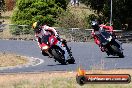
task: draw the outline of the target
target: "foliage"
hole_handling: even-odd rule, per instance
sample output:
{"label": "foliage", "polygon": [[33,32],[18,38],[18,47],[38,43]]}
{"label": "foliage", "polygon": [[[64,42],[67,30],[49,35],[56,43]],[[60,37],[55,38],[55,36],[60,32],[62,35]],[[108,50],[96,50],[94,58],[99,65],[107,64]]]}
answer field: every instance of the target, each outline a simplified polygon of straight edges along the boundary
{"label": "foliage", "polygon": [[[43,24],[45,23],[50,26],[53,26],[56,22],[56,18],[58,18],[58,15],[62,13],[66,8],[67,5],[66,0],[61,1],[63,0],[17,0],[16,4],[16,8],[14,10],[12,18],[12,22],[13,24],[22,25],[30,25],[31,27],[32,23],[33,23],[37,21],[39,21]],[[24,31],[27,33],[30,33],[30,30],[26,29],[24,30],[21,28],[15,28],[11,33],[15,34],[19,34]]]}
{"label": "foliage", "polygon": [[0,0],[0,12],[4,10],[5,8],[4,9],[5,3],[5,1],[4,0]]}
{"label": "foliage", "polygon": [[89,7],[95,11],[95,12],[100,13],[103,9],[103,8],[105,1],[109,1],[107,0],[80,0],[81,2],[88,6],[91,6]]}
{"label": "foliage", "polygon": [[5,7],[6,11],[10,11],[13,10],[14,6],[15,6],[15,2],[17,1],[13,0],[5,0]]}
{"label": "foliage", "polygon": [[23,24],[30,25],[34,22],[40,20],[44,23],[44,22],[48,22],[49,25],[53,25],[55,23],[55,19],[59,16],[57,15],[60,14],[63,10],[64,7],[66,8],[67,7],[62,5],[63,7],[63,8],[59,7],[59,5],[61,5],[60,3],[58,6],[59,1],[58,2],[56,5],[55,0],[17,0],[16,7],[14,11],[14,13],[12,17],[12,22],[16,24]]}
{"label": "foliage", "polygon": [[68,10],[67,11],[61,14],[60,15],[58,19],[57,18],[58,24],[60,27],[71,28],[86,28],[87,27],[87,23],[85,19],[86,18],[80,18],[73,13]]}
{"label": "foliage", "polygon": [[[132,17],[132,10],[131,8],[132,4],[132,0],[112,0],[113,2],[113,17],[112,21],[113,19],[113,24],[116,25],[120,24],[124,24],[128,23],[127,19]],[[81,0],[81,2],[88,6],[98,14],[98,16],[102,18],[105,23],[107,21],[108,22],[110,18],[110,8],[111,0]],[[117,28],[119,27],[118,25]]]}
{"label": "foliage", "polygon": [[55,0],[55,2],[57,5],[65,10],[66,10],[67,4],[68,6],[68,0]]}

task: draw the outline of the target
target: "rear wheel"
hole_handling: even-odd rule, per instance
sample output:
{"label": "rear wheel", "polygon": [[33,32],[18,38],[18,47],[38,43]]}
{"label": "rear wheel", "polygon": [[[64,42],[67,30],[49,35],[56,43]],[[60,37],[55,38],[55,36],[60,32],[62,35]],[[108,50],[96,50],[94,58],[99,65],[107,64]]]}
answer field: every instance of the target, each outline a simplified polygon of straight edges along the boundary
{"label": "rear wheel", "polygon": [[72,55],[71,48],[68,47],[66,41],[65,39],[63,42],[64,45],[65,43],[65,46],[70,57],[71,58],[66,61],[70,64],[74,64],[75,62],[75,60],[73,56]]}
{"label": "rear wheel", "polygon": [[63,65],[66,65],[67,63],[67,61],[65,60],[63,51],[59,48],[56,48],[52,50],[52,55],[53,55],[55,60],[56,60]]}
{"label": "rear wheel", "polygon": [[67,61],[69,64],[74,64],[75,63],[75,59],[73,57]]}
{"label": "rear wheel", "polygon": [[115,53],[120,57],[118,58],[124,58],[123,52],[119,49],[121,47],[116,43],[114,43],[111,47]]}
{"label": "rear wheel", "polygon": [[120,58],[124,58],[123,51],[122,53],[118,53],[118,55]]}

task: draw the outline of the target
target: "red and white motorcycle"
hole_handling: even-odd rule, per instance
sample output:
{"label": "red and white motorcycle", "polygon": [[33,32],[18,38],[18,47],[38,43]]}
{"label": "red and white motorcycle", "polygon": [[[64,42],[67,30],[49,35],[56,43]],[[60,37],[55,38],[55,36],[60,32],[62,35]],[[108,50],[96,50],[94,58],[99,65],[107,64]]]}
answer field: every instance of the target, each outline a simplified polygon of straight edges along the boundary
{"label": "red and white motorcycle", "polygon": [[107,53],[108,57],[109,55],[118,56],[121,58],[125,58],[124,57],[122,46],[122,43],[116,39],[108,32],[102,29],[103,30],[98,30],[100,31],[95,32],[96,37],[98,38],[101,43],[101,44],[105,50],[105,52]]}
{"label": "red and white motorcycle", "polygon": [[52,35],[48,35],[44,37],[47,39],[44,39],[48,41],[43,41],[42,44],[42,51],[43,55],[46,54],[50,55],[49,56],[54,58],[55,60],[56,61],[57,61],[62,64],[64,65],[69,63],[70,64],[74,64],[75,62],[75,60],[73,56],[72,55],[71,49],[67,46],[67,44],[66,40],[60,39],[59,40],[56,36]]}

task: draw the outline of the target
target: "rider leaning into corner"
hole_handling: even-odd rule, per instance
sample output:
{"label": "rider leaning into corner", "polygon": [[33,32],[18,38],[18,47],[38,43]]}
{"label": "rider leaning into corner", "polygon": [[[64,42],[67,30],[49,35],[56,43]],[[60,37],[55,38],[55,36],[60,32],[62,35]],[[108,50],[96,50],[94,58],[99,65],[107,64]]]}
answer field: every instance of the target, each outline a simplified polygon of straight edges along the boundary
{"label": "rider leaning into corner", "polygon": [[113,27],[111,26],[107,26],[103,24],[102,24],[97,20],[91,22],[93,23],[91,24],[93,29],[92,33],[93,39],[94,37],[94,42],[99,46],[102,52],[106,51],[105,50],[98,38],[95,34],[95,32],[96,32],[100,30],[104,29],[111,33],[113,36],[114,37],[116,38],[115,35],[113,31]]}
{"label": "rider leaning into corner", "polygon": [[[42,49],[43,45],[42,46],[43,41],[48,41],[49,37],[46,36],[54,35],[57,39],[61,41],[61,40],[56,30],[55,29],[55,28],[47,26],[47,24],[46,23],[42,24],[42,23],[38,21],[39,22],[34,22],[32,26],[32,27],[34,30],[36,39],[41,50],[42,54],[44,54],[42,53],[46,51],[43,51],[43,47]],[[62,50],[66,51],[66,49],[62,48],[60,44],[57,44],[57,46],[59,46]],[[51,59],[52,55],[49,53],[47,52],[45,53],[48,53],[48,54]],[[67,57],[68,53],[65,53],[65,57]]]}

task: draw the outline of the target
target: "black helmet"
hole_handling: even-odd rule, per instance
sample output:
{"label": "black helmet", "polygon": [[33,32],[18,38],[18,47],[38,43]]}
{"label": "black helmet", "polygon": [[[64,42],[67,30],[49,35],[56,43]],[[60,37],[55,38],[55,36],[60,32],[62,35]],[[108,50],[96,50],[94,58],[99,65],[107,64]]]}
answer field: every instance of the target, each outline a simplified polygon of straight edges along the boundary
{"label": "black helmet", "polygon": [[99,26],[98,22],[96,21],[92,21],[91,25],[94,30],[97,31],[98,31],[100,27]]}

